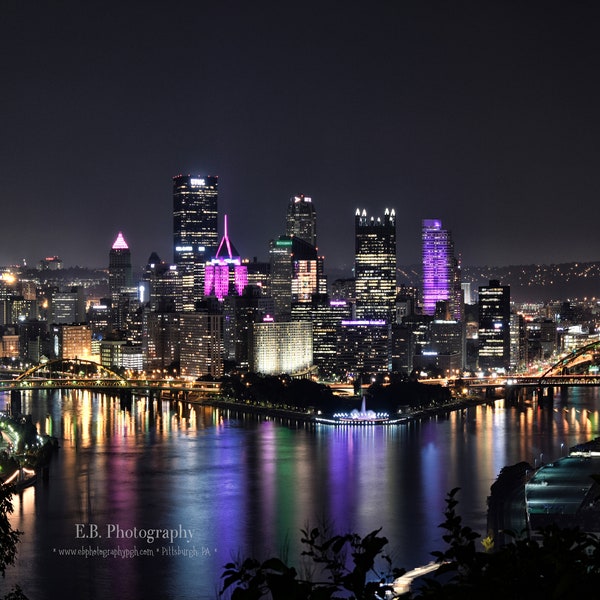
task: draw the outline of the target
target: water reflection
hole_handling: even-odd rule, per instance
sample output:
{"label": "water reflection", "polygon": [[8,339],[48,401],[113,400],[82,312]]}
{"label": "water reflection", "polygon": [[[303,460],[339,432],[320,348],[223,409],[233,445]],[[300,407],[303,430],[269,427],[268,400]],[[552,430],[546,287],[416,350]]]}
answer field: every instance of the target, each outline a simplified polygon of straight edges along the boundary
{"label": "water reflection", "polygon": [[[83,392],[23,393],[23,411],[31,414],[40,431],[53,434],[61,439],[61,448],[51,464],[49,482],[41,482],[15,499],[14,525],[25,531],[17,567],[7,573],[7,583],[18,581],[31,598],[69,598],[119,597],[124,598],[213,598],[223,564],[238,552],[263,557],[286,549],[294,562],[300,559],[299,530],[309,525],[333,523],[337,532],[352,531],[365,534],[382,526],[396,564],[409,568],[429,561],[431,550],[443,548],[440,527],[447,491],[460,486],[459,509],[467,523],[485,535],[486,497],[501,468],[519,461],[552,460],[564,449],[598,435],[598,391],[572,390],[566,405],[557,397],[553,411],[540,411],[536,407],[506,408],[502,401],[493,406],[481,406],[395,427],[327,427],[275,421],[199,406],[136,398],[128,405],[108,395]],[[96,523],[101,531],[110,523],[129,529],[186,527],[193,530],[194,540],[179,545],[183,548],[195,547],[200,555],[194,558],[161,555],[163,543],[150,546],[158,553],[152,558],[91,558],[59,556],[57,549],[87,547],[141,549],[150,547],[141,539],[77,539],[76,523]]]}

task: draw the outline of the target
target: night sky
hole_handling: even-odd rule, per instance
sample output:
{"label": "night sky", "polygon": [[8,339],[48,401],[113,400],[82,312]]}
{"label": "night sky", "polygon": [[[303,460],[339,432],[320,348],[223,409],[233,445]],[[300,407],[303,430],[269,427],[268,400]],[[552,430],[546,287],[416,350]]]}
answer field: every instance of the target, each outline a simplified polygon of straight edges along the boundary
{"label": "night sky", "polygon": [[442,218],[465,265],[500,265],[600,260],[598,229],[600,213],[600,8],[597,1],[429,1],[313,2],[229,0],[155,2],[0,0],[0,182],[1,220],[0,264],[36,263],[44,256],[59,255],[67,266],[107,266],[109,249],[120,230],[128,241],[136,266],[145,264],[151,251],[172,262],[172,177],[177,174],[219,175],[219,217],[228,213],[230,237],[243,256],[267,259],[268,240],[284,232],[288,198],[301,193],[312,197],[317,210],[319,246],[327,267],[352,266],[355,211],[358,206],[380,216],[386,207],[396,208],[399,264],[419,263],[421,219]]}

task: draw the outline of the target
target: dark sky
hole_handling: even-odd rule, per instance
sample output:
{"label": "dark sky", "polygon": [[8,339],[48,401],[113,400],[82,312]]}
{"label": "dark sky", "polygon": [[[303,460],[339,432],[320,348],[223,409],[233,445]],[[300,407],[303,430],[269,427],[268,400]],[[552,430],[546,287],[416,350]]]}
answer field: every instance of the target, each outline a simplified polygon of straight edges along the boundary
{"label": "dark sky", "polygon": [[59,255],[66,265],[106,266],[110,245],[122,229],[138,266],[144,264],[153,249],[165,260],[172,261],[172,177],[177,174],[219,175],[219,213],[229,215],[230,236],[243,256],[266,258],[269,239],[283,233],[288,199],[299,192],[312,197],[318,214],[319,247],[327,266],[352,265],[355,208],[361,207],[376,215],[393,206],[398,214],[398,259],[401,264],[420,262],[420,220],[441,217],[466,265],[497,265],[600,260],[600,173],[600,8],[597,1],[412,1],[334,2],[233,0],[149,2],[78,0],[0,0],[0,189],[1,213],[0,264],[37,261],[45,255]]}

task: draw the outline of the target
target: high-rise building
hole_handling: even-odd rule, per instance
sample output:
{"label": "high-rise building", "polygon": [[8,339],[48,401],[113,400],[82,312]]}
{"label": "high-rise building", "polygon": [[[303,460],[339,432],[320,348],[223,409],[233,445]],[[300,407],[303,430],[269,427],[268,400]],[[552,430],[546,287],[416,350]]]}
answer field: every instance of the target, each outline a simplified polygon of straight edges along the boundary
{"label": "high-rise building", "polygon": [[356,315],[358,319],[390,319],[396,296],[396,239],[395,210],[386,209],[383,219],[374,217],[368,218],[366,210],[357,209],[355,216],[355,277]]}
{"label": "high-rise building", "polygon": [[145,369],[150,370],[160,370],[171,369],[180,359],[180,332],[181,326],[179,313],[164,313],[148,311],[144,313],[143,349],[146,359]]}
{"label": "high-rise building", "polygon": [[254,285],[247,285],[240,297],[235,295],[225,297],[223,303],[223,343],[226,360],[232,361],[240,368],[249,369],[249,359],[251,355],[253,335],[253,323],[262,322],[266,316],[274,314],[274,303],[271,297],[262,295],[262,287]]}
{"label": "high-rise building", "polygon": [[222,315],[206,310],[196,312],[182,313],[180,323],[180,367],[182,376],[191,377],[198,377],[204,375],[210,375],[214,377],[219,377],[223,375],[223,345],[222,332],[223,328]]}
{"label": "high-rise building", "polygon": [[512,371],[518,371],[525,366],[524,364],[526,340],[526,333],[525,322],[523,316],[517,313],[511,313],[510,318],[510,367]]}
{"label": "high-rise building", "polygon": [[509,369],[510,365],[510,286],[501,286],[499,280],[490,280],[489,285],[479,287],[479,328],[478,332],[479,344],[479,368],[491,370]]}
{"label": "high-rise building", "polygon": [[276,240],[271,241],[270,246],[271,274],[270,287],[275,306],[275,321],[286,321],[290,319],[292,302],[310,302],[312,295],[319,292],[320,287],[320,274],[319,263],[315,247],[300,238],[293,236],[281,236]]}
{"label": "high-rise building", "polygon": [[242,263],[240,256],[228,236],[228,226],[227,215],[224,216],[224,233],[215,256],[206,265],[205,269],[204,292],[204,296],[214,295],[221,303],[225,297],[233,293],[241,295],[244,289],[248,284],[248,274],[247,265]]}
{"label": "high-rise building", "polygon": [[131,254],[131,252],[121,232],[119,232],[115,241],[109,253],[109,265],[108,269],[109,281],[109,288],[111,297],[115,298],[117,294],[126,288],[130,288],[133,284]]}
{"label": "high-rise building", "polygon": [[62,260],[57,256],[53,256],[51,257],[47,257],[40,260],[39,265],[39,270],[61,270],[63,266]]}
{"label": "high-rise building", "polygon": [[343,320],[340,325],[338,342],[337,367],[338,372],[353,378],[368,374],[372,375],[389,372],[391,368],[391,324],[385,320]]}
{"label": "high-rise building", "polygon": [[218,177],[198,177],[187,175],[179,175],[173,178],[173,222],[174,260],[182,279],[182,305],[184,311],[192,311],[196,300],[202,298],[204,278],[204,268],[207,260],[213,257],[217,250],[219,240],[217,219]]}
{"label": "high-rise building", "polygon": [[10,328],[4,332],[0,332],[0,357],[5,358],[11,358],[15,359],[20,357],[20,339],[18,334],[16,334],[14,328]]}
{"label": "high-rise building", "polygon": [[303,195],[291,197],[288,206],[286,221],[286,235],[297,237],[317,248],[316,220],[316,212],[311,198]]}
{"label": "high-rise building", "polygon": [[181,297],[181,279],[176,265],[172,265],[162,261],[156,253],[152,252],[149,258],[143,274],[143,279],[139,287],[140,298],[143,304],[147,304],[149,310],[159,312],[182,312]]}
{"label": "high-rise building", "polygon": [[69,291],[61,292],[57,291],[51,295],[49,322],[53,324],[66,324],[83,323],[86,321],[84,288],[80,286],[72,286]]}
{"label": "high-rise building", "polygon": [[313,350],[312,323],[303,321],[287,322],[266,321],[253,324],[253,342],[250,360],[250,367],[252,371],[268,375],[308,373],[311,369],[313,361]]}
{"label": "high-rise building", "polygon": [[330,300],[326,294],[313,294],[310,304],[297,302],[292,304],[292,321],[311,321],[313,329],[313,364],[317,368],[320,379],[331,379],[340,374],[345,375],[345,373],[338,373],[338,339],[342,320],[347,320],[351,318],[351,303],[344,300]]}
{"label": "high-rise building", "polygon": [[458,321],[462,321],[462,295],[459,264],[454,254],[454,246],[450,231],[443,229],[441,220],[432,219],[422,221],[423,293],[423,313],[432,316],[436,314],[436,304],[441,301],[447,302],[447,309],[451,318]]}
{"label": "high-rise building", "polygon": [[68,359],[78,358],[87,359],[91,356],[91,329],[86,325],[64,325],[54,326],[54,331],[57,336],[59,353],[57,353],[57,357]]}

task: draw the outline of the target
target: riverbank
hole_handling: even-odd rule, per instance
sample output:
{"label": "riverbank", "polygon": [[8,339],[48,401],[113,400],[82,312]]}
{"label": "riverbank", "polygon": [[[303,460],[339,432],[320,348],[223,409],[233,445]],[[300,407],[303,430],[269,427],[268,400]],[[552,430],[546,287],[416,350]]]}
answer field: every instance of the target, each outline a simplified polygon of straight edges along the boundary
{"label": "riverbank", "polygon": [[0,437],[6,436],[6,440],[0,448],[0,485],[12,485],[17,491],[34,484],[40,471],[45,474],[53,453],[58,449],[58,439],[47,435],[40,436],[32,421],[31,416],[19,415],[15,417],[4,412],[0,414]]}
{"label": "riverbank", "polygon": [[[305,423],[322,424],[335,426],[353,424],[346,422],[336,422],[332,419],[326,421],[322,417],[329,419],[329,416],[312,412],[304,412],[272,406],[265,406],[228,399],[189,398],[188,401],[193,404],[200,404],[215,408],[265,416],[276,419],[291,420]],[[390,416],[389,422],[376,421],[371,423],[363,420],[360,424],[381,425],[398,425],[409,421],[447,414],[457,410],[461,410],[480,405],[493,405],[495,401],[487,398],[454,399],[450,403],[400,412]]]}

